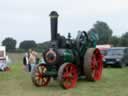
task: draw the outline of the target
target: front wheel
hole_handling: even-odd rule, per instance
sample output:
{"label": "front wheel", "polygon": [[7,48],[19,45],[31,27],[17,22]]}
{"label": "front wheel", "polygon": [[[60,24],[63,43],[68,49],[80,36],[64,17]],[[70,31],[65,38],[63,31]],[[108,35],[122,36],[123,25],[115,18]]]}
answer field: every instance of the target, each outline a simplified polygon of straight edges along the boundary
{"label": "front wheel", "polygon": [[40,87],[47,86],[50,80],[50,77],[46,77],[45,74],[47,71],[47,66],[46,68],[45,64],[39,64],[37,65],[36,65],[32,71],[32,81],[35,86]]}

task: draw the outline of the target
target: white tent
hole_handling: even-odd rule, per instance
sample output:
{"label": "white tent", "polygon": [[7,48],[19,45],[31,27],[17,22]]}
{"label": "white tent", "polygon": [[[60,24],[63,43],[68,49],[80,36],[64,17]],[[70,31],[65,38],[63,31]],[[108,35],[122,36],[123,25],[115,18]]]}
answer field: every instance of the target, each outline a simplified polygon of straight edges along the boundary
{"label": "white tent", "polygon": [[109,44],[105,44],[103,45],[96,45],[96,48],[103,49],[101,48],[107,49],[112,47],[113,46]]}

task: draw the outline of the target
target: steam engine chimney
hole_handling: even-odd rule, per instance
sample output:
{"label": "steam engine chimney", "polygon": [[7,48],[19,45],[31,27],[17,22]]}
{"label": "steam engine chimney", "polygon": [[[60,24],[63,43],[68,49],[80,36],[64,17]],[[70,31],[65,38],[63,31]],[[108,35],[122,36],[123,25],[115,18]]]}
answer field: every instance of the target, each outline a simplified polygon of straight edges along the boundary
{"label": "steam engine chimney", "polygon": [[53,41],[57,40],[57,34],[58,20],[58,16],[59,16],[57,12],[56,11],[52,11],[49,16],[50,16],[51,26],[51,41]]}

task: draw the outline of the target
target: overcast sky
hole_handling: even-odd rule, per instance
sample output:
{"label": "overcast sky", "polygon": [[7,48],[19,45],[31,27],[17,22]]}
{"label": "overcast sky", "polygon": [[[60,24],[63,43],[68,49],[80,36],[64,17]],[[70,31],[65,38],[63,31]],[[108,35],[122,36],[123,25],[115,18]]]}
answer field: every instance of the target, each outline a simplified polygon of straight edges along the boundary
{"label": "overcast sky", "polygon": [[70,32],[72,33],[73,37],[75,37],[78,30],[83,30],[87,31],[91,28],[92,28],[94,23],[98,20],[106,22],[110,27],[113,31],[115,35],[119,36],[127,31],[128,31],[128,18],[128,0],[0,0],[0,41],[1,41],[7,37],[12,37],[18,41],[18,43],[24,40],[34,40],[38,43],[50,40],[50,26],[49,13],[53,10],[57,11],[60,16],[59,17],[58,32],[66,36],[67,33]]}

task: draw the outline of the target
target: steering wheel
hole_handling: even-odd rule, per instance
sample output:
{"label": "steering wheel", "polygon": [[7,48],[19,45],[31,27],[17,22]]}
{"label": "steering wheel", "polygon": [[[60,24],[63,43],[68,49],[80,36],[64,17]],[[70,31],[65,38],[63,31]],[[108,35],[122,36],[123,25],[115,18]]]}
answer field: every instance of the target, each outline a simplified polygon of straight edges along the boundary
{"label": "steering wheel", "polygon": [[76,39],[76,46],[79,51],[86,42],[87,44],[88,38],[88,36],[86,32],[84,31],[79,31],[77,36]]}

